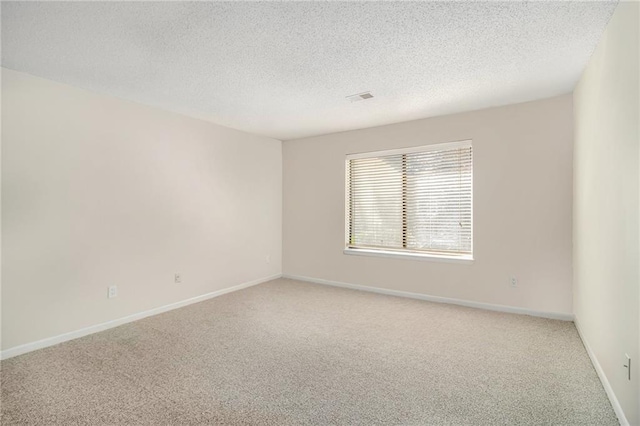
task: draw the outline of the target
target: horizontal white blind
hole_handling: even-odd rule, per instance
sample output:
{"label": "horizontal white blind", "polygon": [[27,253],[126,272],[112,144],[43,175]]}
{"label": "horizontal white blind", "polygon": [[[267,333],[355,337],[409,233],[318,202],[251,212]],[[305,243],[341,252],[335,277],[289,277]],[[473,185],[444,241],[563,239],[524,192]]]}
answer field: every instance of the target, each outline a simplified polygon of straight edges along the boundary
{"label": "horizontal white blind", "polygon": [[348,247],[406,251],[446,255],[471,255],[472,249],[472,149],[470,141],[453,145],[429,146],[421,150],[380,155],[373,153],[369,156],[360,155],[347,161],[347,205]]}

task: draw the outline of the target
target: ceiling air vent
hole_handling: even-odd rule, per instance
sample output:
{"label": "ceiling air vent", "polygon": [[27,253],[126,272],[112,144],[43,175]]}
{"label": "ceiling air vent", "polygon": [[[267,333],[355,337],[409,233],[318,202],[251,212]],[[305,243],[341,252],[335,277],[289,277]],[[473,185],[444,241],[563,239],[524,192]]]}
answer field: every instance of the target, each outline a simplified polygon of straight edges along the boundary
{"label": "ceiling air vent", "polygon": [[356,102],[373,98],[373,95],[369,92],[365,92],[361,93],[348,96],[345,98],[351,102]]}

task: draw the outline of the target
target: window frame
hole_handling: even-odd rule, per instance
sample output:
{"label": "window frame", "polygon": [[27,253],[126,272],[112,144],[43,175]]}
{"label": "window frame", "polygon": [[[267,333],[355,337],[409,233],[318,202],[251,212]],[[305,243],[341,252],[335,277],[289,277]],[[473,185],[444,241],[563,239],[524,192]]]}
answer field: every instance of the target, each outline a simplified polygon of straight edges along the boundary
{"label": "window frame", "polygon": [[472,157],[471,168],[471,254],[440,254],[408,249],[380,248],[359,248],[350,246],[350,210],[349,175],[348,171],[351,160],[406,154],[421,152],[450,150],[460,148],[473,147],[472,139],[458,141],[432,144],[412,147],[388,150],[346,154],[344,171],[345,175],[344,220],[345,218],[343,253],[349,255],[384,257],[458,263],[474,263],[474,219],[473,208],[474,202],[473,198],[474,192],[473,176],[474,162]]}

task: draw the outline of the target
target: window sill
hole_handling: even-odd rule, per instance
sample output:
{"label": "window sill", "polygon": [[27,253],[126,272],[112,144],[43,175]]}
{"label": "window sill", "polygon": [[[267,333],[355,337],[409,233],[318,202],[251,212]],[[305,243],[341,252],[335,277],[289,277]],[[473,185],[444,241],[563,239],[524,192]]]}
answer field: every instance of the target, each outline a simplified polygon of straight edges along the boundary
{"label": "window sill", "polygon": [[367,249],[345,248],[343,251],[344,254],[361,256],[384,257],[392,258],[413,259],[425,261],[429,261],[464,264],[470,264],[474,262],[473,256],[452,256],[428,254],[419,253],[381,250]]}

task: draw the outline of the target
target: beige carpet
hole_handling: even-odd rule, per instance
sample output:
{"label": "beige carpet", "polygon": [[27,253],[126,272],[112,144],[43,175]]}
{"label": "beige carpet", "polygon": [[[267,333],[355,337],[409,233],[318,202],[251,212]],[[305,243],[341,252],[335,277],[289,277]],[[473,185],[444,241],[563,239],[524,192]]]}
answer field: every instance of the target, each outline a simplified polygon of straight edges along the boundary
{"label": "beige carpet", "polygon": [[274,281],[2,362],[2,424],[87,425],[289,424],[500,425],[616,425],[615,415],[572,323],[471,309],[284,280]]}

